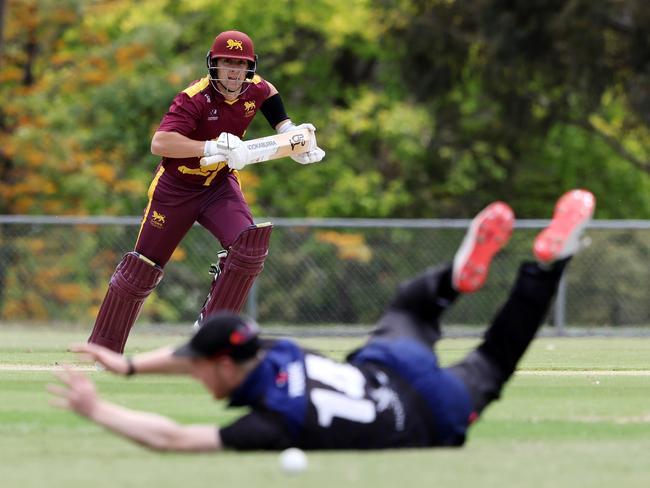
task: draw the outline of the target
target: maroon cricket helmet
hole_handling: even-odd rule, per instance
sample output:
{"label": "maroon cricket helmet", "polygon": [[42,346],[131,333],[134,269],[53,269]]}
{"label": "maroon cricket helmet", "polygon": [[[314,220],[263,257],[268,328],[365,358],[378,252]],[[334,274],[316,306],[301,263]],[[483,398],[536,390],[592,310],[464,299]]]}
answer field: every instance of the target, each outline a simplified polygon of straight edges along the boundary
{"label": "maroon cricket helmet", "polygon": [[218,58],[241,59],[248,61],[248,67],[246,75],[246,81],[250,82],[253,78],[255,74],[257,66],[257,55],[255,54],[253,42],[249,36],[241,31],[231,30],[220,33],[215,39],[206,57],[207,66],[212,80],[218,80],[216,68],[216,61]]}
{"label": "maroon cricket helmet", "polygon": [[256,59],[253,42],[249,36],[241,31],[231,30],[220,33],[215,39],[209,53],[211,58],[220,58],[243,59],[254,63]]}

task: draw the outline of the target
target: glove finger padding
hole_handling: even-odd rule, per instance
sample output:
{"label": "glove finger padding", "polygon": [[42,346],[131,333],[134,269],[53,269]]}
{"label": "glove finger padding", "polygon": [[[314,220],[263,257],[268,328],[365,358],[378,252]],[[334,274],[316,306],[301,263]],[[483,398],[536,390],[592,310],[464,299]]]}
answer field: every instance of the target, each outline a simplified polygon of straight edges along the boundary
{"label": "glove finger padding", "polygon": [[313,124],[309,123],[305,123],[297,125],[292,122],[283,125],[279,128],[277,132],[281,134],[291,131],[303,129],[307,129],[313,132],[316,130]]}
{"label": "glove finger padding", "polygon": [[228,166],[232,169],[239,170],[243,169],[250,161],[251,157],[249,151],[246,146],[243,144],[231,150],[227,158],[228,162]]}
{"label": "glove finger padding", "polygon": [[213,156],[220,153],[220,147],[217,140],[209,140],[205,142],[204,149],[204,157],[208,157]]}
{"label": "glove finger padding", "polygon": [[242,140],[237,136],[233,134],[224,132],[220,134],[220,135],[216,142],[223,157],[220,161],[227,161],[229,168],[239,170],[245,167],[248,162],[250,157],[248,149]]}
{"label": "glove finger padding", "polygon": [[295,130],[306,129],[310,130],[311,132],[315,132],[316,130],[314,125],[310,123],[304,123],[293,127],[291,130]]}
{"label": "glove finger padding", "polygon": [[232,150],[242,146],[243,142],[239,137],[231,133],[223,132],[216,141],[219,149],[221,152]]}
{"label": "glove finger padding", "polygon": [[[227,158],[225,154],[217,154],[210,156],[204,157],[200,159],[200,164],[202,168],[204,168],[218,165],[220,163],[227,163]],[[212,168],[207,168],[210,169]]]}
{"label": "glove finger padding", "polygon": [[325,155],[325,151],[318,147],[315,147],[314,149],[308,152],[292,157],[293,160],[301,164],[309,164],[319,162],[323,159]]}
{"label": "glove finger padding", "polygon": [[[239,165],[238,163],[241,157],[239,153],[233,158],[233,153],[244,147],[242,140],[236,135],[224,132],[215,140],[206,141],[204,149],[204,157],[200,159],[200,164],[202,168],[215,166],[219,163],[228,163],[231,168],[231,159],[235,160],[235,165]],[[232,169],[241,169],[245,164],[238,167]]]}

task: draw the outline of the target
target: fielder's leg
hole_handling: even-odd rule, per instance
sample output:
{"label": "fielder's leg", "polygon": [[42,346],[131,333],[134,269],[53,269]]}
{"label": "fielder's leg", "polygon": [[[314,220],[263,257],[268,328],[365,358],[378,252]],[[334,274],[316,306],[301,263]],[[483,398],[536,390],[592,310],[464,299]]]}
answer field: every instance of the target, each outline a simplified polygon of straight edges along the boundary
{"label": "fielder's leg", "polygon": [[451,280],[452,270],[451,264],[446,264],[430,268],[420,275],[399,285],[395,295],[371,334],[370,340],[377,338],[386,338],[411,337],[432,347],[441,337],[439,319],[443,312],[451,305],[458,295],[457,291],[453,289]]}
{"label": "fielder's leg", "polygon": [[428,269],[424,274],[401,284],[386,313],[380,320],[377,328],[373,333],[373,337],[413,336],[431,346],[441,337],[439,320],[443,312],[451,305],[461,292],[467,293],[477,291],[484,284],[492,258],[507,243],[512,232],[514,215],[510,207],[501,202],[494,202],[481,211],[473,220],[455,257],[452,265],[444,265]]}
{"label": "fielder's leg", "polygon": [[568,259],[556,262],[550,269],[543,269],[538,263],[530,262],[521,265],[518,276],[507,300],[484,335],[482,343],[464,359],[449,369],[462,380],[468,388],[473,404],[475,415],[479,415],[487,405],[498,398],[503,387],[515,371],[516,366],[535,336],[547,313]]}
{"label": "fielder's leg", "polygon": [[200,325],[203,320],[215,312],[221,310],[226,310],[236,313],[240,311],[246,300],[250,289],[254,281],[263,269],[269,246],[270,237],[273,227],[271,223],[264,223],[249,227],[240,233],[228,250],[225,259],[220,259],[210,291],[202,308],[196,325]]}
{"label": "fielder's leg", "polygon": [[122,353],[131,328],[136,320],[144,301],[162,279],[163,269],[158,266],[147,258],[135,252],[129,252],[124,257],[111,278],[108,290],[100,309],[92,332],[88,342],[99,344],[117,352]]}
{"label": "fielder's leg", "polygon": [[513,374],[518,363],[538,331],[550,307],[564,269],[572,256],[579,250],[581,233],[593,215],[595,200],[592,194],[583,190],[572,190],[559,199],[550,225],[537,236],[533,249],[537,262],[524,263],[520,268],[517,279],[506,302],[486,332],[482,343],[462,361],[449,369],[463,380],[470,392],[477,416],[492,401],[498,398],[504,384]]}

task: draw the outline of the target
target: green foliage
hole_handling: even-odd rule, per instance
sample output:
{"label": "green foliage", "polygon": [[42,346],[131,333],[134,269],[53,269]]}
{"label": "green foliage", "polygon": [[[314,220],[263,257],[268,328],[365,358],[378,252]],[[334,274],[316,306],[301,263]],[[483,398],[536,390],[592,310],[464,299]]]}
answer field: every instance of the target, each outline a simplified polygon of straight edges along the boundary
{"label": "green foliage", "polygon": [[[236,0],[224,7],[215,1],[144,0],[136,6],[125,0],[7,1],[7,8],[0,113],[2,213],[139,213],[145,201],[144,191],[157,161],[149,152],[150,138],[175,93],[204,73],[203,58],[216,32],[234,27],[252,33],[260,57],[259,72],[278,87],[295,122],[312,121],[329,156],[323,164],[299,169],[287,161],[247,170],[259,176],[258,184],[246,190],[257,214],[284,216],[391,217],[466,217],[496,197],[516,202],[528,217],[542,216],[560,188],[578,184],[599,191],[599,211],[604,216],[643,218],[649,215],[647,79],[642,60],[646,49],[640,32],[648,16],[638,1],[598,5],[591,2],[541,1],[507,4],[490,0],[477,3],[402,0],[349,2],[338,0],[269,2],[262,5]],[[261,115],[248,132],[251,138],[270,133]],[[624,206],[608,204],[632,195],[635,200]]]}
{"label": "green foliage", "polygon": [[[644,1],[532,0],[528,2],[420,0],[285,0],[274,2],[191,0],[5,0],[0,79],[0,214],[140,214],[146,202],[146,190],[159,159],[150,154],[150,139],[175,94],[205,73],[204,57],[217,32],[233,28],[250,32],[259,55],[259,73],[277,87],[294,122],[312,122],[327,156],[323,163],[302,167],[286,159],[244,170],[244,190],[255,215],[274,217],[470,217],[492,199],[509,200],[519,217],[548,217],[552,203],[563,190],[578,186],[593,189],[598,199],[597,218],[650,218],[650,51],[647,30],[650,13]],[[174,304],[200,300],[170,285],[163,296],[154,296],[144,312],[162,320],[178,319]],[[258,137],[272,132],[260,114],[246,136]],[[92,286],[79,269],[70,275],[84,287]],[[85,257],[102,253],[90,241],[83,246]],[[73,261],[78,249],[63,250],[60,262]],[[82,290],[80,307],[99,300]],[[191,283],[188,269],[178,272],[179,284]],[[297,262],[319,246],[307,242]],[[345,283],[350,272],[342,264],[340,280]]]}
{"label": "green foliage", "polygon": [[[388,23],[385,52],[396,53],[392,60],[393,73],[401,69],[418,102],[428,108],[435,123],[434,141],[429,149],[433,165],[437,155],[448,169],[438,173],[440,194],[446,190],[453,192],[453,200],[444,214],[451,215],[472,213],[490,200],[501,198],[522,204],[527,217],[538,217],[568,182],[559,174],[548,171],[546,167],[566,166],[566,171],[577,173],[576,167],[589,168],[575,184],[602,191],[596,195],[624,199],[632,192],[643,200],[626,206],[624,214],[608,205],[606,200],[599,202],[599,213],[632,217],[647,217],[648,200],[647,117],[648,92],[646,23],[648,14],[639,1],[597,3],[584,1],[479,2],[405,1],[384,2],[387,12],[394,8],[406,9],[411,16],[408,22],[393,21]],[[559,129],[567,125],[582,127],[584,131],[580,138],[589,148],[591,157],[576,154],[568,161],[574,142],[570,134]],[[609,185],[604,188],[597,168],[590,166],[592,159],[607,160]],[[629,174],[635,182],[633,190],[624,180],[622,192],[617,182]],[[621,168],[615,176],[612,167]],[[550,160],[541,156],[557,156]]]}

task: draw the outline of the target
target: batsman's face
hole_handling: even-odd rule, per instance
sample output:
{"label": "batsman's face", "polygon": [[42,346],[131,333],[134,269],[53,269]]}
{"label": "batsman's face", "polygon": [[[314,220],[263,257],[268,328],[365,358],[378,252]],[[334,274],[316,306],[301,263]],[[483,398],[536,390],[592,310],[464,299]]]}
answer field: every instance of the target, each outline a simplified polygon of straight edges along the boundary
{"label": "batsman's face", "polygon": [[246,77],[248,66],[248,62],[243,59],[239,59],[219,58],[217,61],[218,77],[221,83],[229,90],[235,90],[240,88]]}

